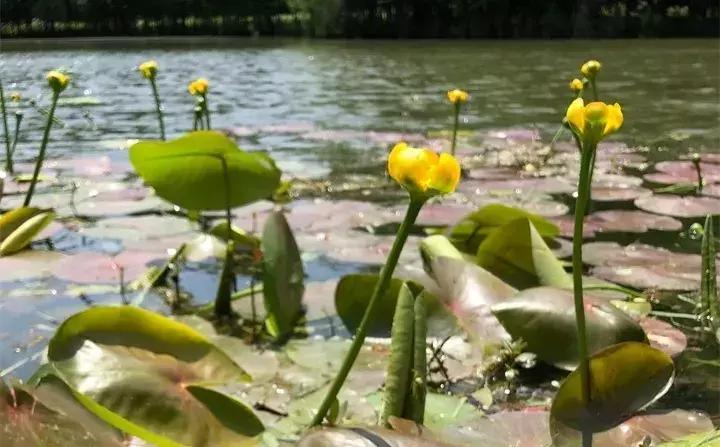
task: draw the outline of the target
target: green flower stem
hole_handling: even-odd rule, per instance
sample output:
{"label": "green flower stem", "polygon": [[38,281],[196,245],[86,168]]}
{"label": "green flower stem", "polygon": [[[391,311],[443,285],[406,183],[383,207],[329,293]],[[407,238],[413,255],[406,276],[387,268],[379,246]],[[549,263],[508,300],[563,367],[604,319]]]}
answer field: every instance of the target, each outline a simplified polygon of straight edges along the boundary
{"label": "green flower stem", "polygon": [[[573,281],[574,303],[575,308],[579,363],[578,368],[581,380],[581,400],[587,406],[590,402],[590,375],[583,293],[583,267],[582,252],[584,219],[589,197],[590,175],[594,158],[593,154],[596,149],[596,145],[585,145],[581,151],[581,157],[580,176],[578,184],[578,196],[576,202],[573,241],[573,255],[572,259],[573,269]],[[583,446],[592,446],[592,434],[583,430]]]}
{"label": "green flower stem", "polygon": [[151,86],[155,102],[156,107],[156,111],[158,118],[161,137],[162,140],[165,140],[166,136],[165,135],[165,130],[162,111],[161,102],[159,94],[156,83],[153,77],[150,81]]}
{"label": "green flower stem", "polygon": [[60,92],[58,91],[53,92],[51,106],[48,112],[48,119],[46,124],[40,149],[36,162],[31,182],[25,198],[23,206],[28,207],[30,204],[38,178],[45,156],[45,154],[53,121],[53,117],[56,107]]}
{"label": "green flower stem", "polygon": [[596,81],[595,77],[593,76],[590,80],[591,87],[593,95],[594,101],[599,101],[599,97],[597,92]]}
{"label": "green flower stem", "polygon": [[369,326],[373,318],[380,299],[388,287],[403,247],[408,237],[409,232],[426,200],[411,199],[405,217],[398,231],[387,260],[380,273],[379,277],[352,344],[337,375],[311,423],[311,427],[321,424],[330,408],[335,401],[358,355],[366,337]]}
{"label": "green flower stem", "polygon": [[19,111],[15,113],[15,127],[13,140],[10,152],[10,156],[11,162],[14,155],[18,140],[20,128],[23,117],[23,113]]}
{"label": "green flower stem", "polygon": [[6,106],[4,93],[1,80],[0,82],[0,112],[2,115],[3,124],[4,128],[4,136],[6,151],[5,165],[5,169],[9,174],[13,173],[13,166],[11,148],[10,135],[8,127]]}
{"label": "green flower stem", "polygon": [[702,174],[702,170],[700,162],[701,161],[699,157],[694,157],[692,160],[693,165],[695,169],[697,177],[697,194],[703,193],[702,192],[704,184],[704,179]]}
{"label": "green flower stem", "polygon": [[451,148],[451,155],[455,156],[457,135],[459,126],[460,102],[456,102],[454,105],[454,119],[452,139]]}
{"label": "green flower stem", "polygon": [[209,110],[207,98],[207,94],[203,94],[202,96],[203,100],[203,109],[205,117],[205,121],[206,129],[209,130],[211,129],[210,113]]}

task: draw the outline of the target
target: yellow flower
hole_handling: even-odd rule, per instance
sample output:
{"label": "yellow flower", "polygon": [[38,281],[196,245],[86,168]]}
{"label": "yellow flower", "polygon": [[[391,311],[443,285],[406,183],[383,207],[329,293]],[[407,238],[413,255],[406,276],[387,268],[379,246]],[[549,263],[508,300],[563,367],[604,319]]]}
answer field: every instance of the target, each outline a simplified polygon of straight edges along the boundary
{"label": "yellow flower", "polygon": [[70,77],[67,75],[59,71],[54,70],[47,73],[46,78],[50,86],[54,92],[58,93],[62,92],[66,88],[70,81]]}
{"label": "yellow flower", "polygon": [[199,78],[189,83],[188,88],[189,93],[194,96],[199,95],[204,95],[208,92],[209,82],[206,78]]}
{"label": "yellow flower", "polygon": [[158,69],[158,63],[154,60],[149,60],[137,66],[139,71],[144,78],[151,80],[155,79]]}
{"label": "yellow flower", "polygon": [[457,160],[451,155],[447,153],[443,153],[438,156],[434,151],[426,148],[417,148],[409,146],[402,142],[395,145],[388,158],[388,171],[391,177],[407,190],[413,198],[427,199],[432,196],[451,193],[455,190],[460,178],[460,166]]}
{"label": "yellow flower", "polygon": [[583,89],[583,83],[580,79],[574,78],[569,84],[570,89],[576,94],[582,91]]}
{"label": "yellow flower", "polygon": [[11,101],[16,103],[20,102],[21,98],[21,97],[20,93],[15,91],[10,94],[10,99]]}
{"label": "yellow flower", "polygon": [[469,98],[469,94],[465,91],[457,89],[453,89],[455,90],[448,91],[447,94],[448,99],[451,103],[456,104],[463,103],[467,102]]}
{"label": "yellow flower", "polygon": [[596,74],[600,71],[601,65],[600,61],[595,60],[591,60],[584,63],[581,67],[581,72],[586,78],[590,79],[594,78]]}
{"label": "yellow flower", "polygon": [[592,102],[586,105],[582,98],[577,98],[569,106],[566,113],[566,118],[568,123],[575,134],[586,144],[595,145],[606,136],[617,131],[623,125],[623,116],[621,108],[619,104],[608,105],[603,102]]}

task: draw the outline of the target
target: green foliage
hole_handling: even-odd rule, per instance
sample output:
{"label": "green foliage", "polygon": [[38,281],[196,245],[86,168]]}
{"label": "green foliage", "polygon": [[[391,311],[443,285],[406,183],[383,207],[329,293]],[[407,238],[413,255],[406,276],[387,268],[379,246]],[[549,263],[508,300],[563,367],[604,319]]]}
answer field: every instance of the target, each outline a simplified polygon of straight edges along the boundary
{"label": "green foliage", "polygon": [[304,273],[302,261],[297,244],[290,228],[282,212],[274,212],[267,220],[262,237],[263,267],[262,271],[264,304],[267,312],[266,327],[271,336],[280,339],[286,337],[291,333],[302,314],[302,299],[304,292]]}
{"label": "green foliage", "polygon": [[130,149],[130,160],[137,173],[153,188],[159,196],[180,207],[192,210],[221,210],[241,206],[262,199],[271,197],[279,184],[280,172],[271,158],[265,154],[244,152],[238,148],[234,141],[219,132],[209,131],[196,131],[169,142],[148,140],[136,143]]}
{"label": "green foliage", "polygon": [[717,281],[716,252],[714,232],[713,217],[708,215],[705,222],[702,241],[702,248],[701,255],[702,259],[700,300],[702,309],[708,313],[714,323],[715,331],[720,330],[720,304],[717,291]]}
{"label": "green foliage", "polygon": [[485,240],[478,246],[476,261],[478,265],[489,271],[514,287],[521,289],[538,286],[572,287],[572,282],[570,277],[565,271],[561,262],[556,258],[531,220],[526,216],[512,221],[491,232]]}
{"label": "green foliage", "polygon": [[[539,359],[560,368],[571,370],[578,366],[578,346],[572,291],[549,287],[540,287],[523,290],[513,297],[492,307],[492,312],[511,336],[515,339],[522,339],[526,344],[527,351],[537,354]],[[589,353],[595,352],[615,344],[628,341],[648,342],[642,327],[626,314],[608,303],[596,302],[586,297],[585,301],[586,327]]]}
{"label": "green foliage", "polygon": [[12,210],[0,216],[0,256],[4,256],[15,253],[22,250],[27,247],[35,236],[36,236],[53,221],[55,214],[52,210],[48,210],[32,207],[21,207]]}
{"label": "green foliage", "polygon": [[611,346],[592,355],[590,359],[590,373],[591,381],[590,403],[584,404],[581,397],[581,378],[578,370],[573,371],[563,383],[555,396],[551,409],[551,425],[560,424],[579,431],[584,429],[595,433],[605,431],[619,424],[635,412],[655,401],[668,391],[674,377],[674,367],[672,359],[666,354],[643,343],[627,342]]}
{"label": "green foliage", "polygon": [[468,253],[476,253],[481,242],[495,230],[517,219],[526,218],[532,223],[540,235],[544,238],[553,238],[559,235],[559,230],[556,225],[544,218],[519,208],[512,207],[501,204],[489,204],[469,214],[448,230],[447,235],[451,242],[462,251]]}
{"label": "green foliage", "polygon": [[[373,290],[378,280],[378,276],[371,274],[350,274],[342,277],[338,283],[335,292],[335,310],[349,331],[353,334],[359,326],[370,299]],[[368,330],[368,335],[374,337],[388,337],[393,321],[393,316],[397,305],[398,297],[403,281],[396,278],[392,278],[389,286],[383,295],[379,298],[377,310],[370,323]]]}

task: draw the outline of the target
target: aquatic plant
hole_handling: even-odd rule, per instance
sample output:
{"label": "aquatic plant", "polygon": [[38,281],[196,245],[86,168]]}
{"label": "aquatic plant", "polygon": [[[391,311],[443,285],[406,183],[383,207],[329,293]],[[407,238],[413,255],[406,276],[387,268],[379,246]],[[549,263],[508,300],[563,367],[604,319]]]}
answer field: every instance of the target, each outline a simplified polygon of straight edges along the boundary
{"label": "aquatic plant", "polygon": [[[188,84],[188,92],[197,99],[197,105],[200,109],[198,114],[197,109],[195,114],[196,120],[194,127],[195,130],[200,123],[200,128],[208,130],[211,129],[210,113],[209,111],[207,94],[209,89],[209,81],[204,78],[198,78]],[[205,122],[203,127],[202,118],[204,117]]]}
{"label": "aquatic plant", "polygon": [[447,91],[447,97],[453,108],[453,128],[450,153],[454,156],[456,151],[457,135],[459,127],[459,117],[462,104],[466,103],[469,99],[469,94],[465,91],[457,89]]}
{"label": "aquatic plant", "polygon": [[389,156],[387,168],[390,176],[406,190],[409,196],[409,204],[404,218],[398,230],[385,264],[382,269],[360,324],[357,329],[352,345],[346,356],[340,369],[311,423],[311,427],[321,424],[334,403],[359,353],[373,319],[379,300],[388,287],[402,250],[411,228],[424,204],[429,198],[439,195],[448,194],[454,191],[460,179],[460,165],[453,156],[445,153],[438,155],[430,149],[412,147],[403,142],[394,146]]}
{"label": "aquatic plant", "polygon": [[13,166],[11,148],[11,139],[9,130],[8,125],[7,114],[4,91],[2,84],[2,80],[0,80],[0,114],[2,114],[3,127],[4,133],[5,149],[5,171],[10,174],[14,173],[13,172]]}
{"label": "aquatic plant", "polygon": [[165,129],[163,119],[162,106],[156,82],[156,79],[158,71],[158,63],[154,60],[149,60],[144,62],[138,66],[138,70],[143,78],[147,79],[150,83],[155,103],[160,132],[160,139],[165,141]]}

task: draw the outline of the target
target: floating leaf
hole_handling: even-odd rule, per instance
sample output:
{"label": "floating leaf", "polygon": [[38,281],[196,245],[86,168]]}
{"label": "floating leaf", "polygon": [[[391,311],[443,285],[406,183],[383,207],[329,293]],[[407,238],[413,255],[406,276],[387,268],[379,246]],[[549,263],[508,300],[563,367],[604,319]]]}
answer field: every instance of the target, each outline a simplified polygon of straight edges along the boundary
{"label": "floating leaf", "polygon": [[602,432],[619,424],[666,393],[670,386],[674,375],[674,367],[672,359],[666,354],[643,343],[633,342],[626,342],[611,346],[593,355],[590,359],[591,389],[589,405],[582,402],[580,391],[582,386],[578,369],[573,371],[563,383],[557,392],[551,408],[551,418],[557,422],[576,430],[586,429],[595,432]]}
{"label": "floating leaf", "polygon": [[[680,231],[683,227],[682,222],[672,217],[659,215],[636,210],[606,210],[593,213],[585,218],[584,229],[584,237],[594,237],[598,233],[613,233],[617,232],[630,233],[644,233],[651,230],[664,231]],[[561,234],[566,237],[573,237],[574,219],[570,215],[552,219],[560,228]]]}
{"label": "floating leaf", "polygon": [[144,273],[147,265],[152,260],[164,258],[163,254],[139,251],[125,251],[114,257],[95,252],[82,252],[66,256],[53,266],[52,274],[58,278],[75,283],[100,283],[119,284],[121,279],[127,284]]}
{"label": "floating leaf", "polygon": [[272,337],[281,338],[287,336],[293,329],[302,313],[302,298],[304,291],[304,272],[299,250],[292,232],[282,212],[275,212],[268,219],[265,225],[262,238],[263,266],[263,291],[265,307],[267,313],[266,326]]}
{"label": "floating leaf", "polygon": [[675,357],[682,353],[686,348],[688,342],[687,337],[683,332],[666,322],[655,318],[646,317],[639,320],[640,325],[646,333],[651,346],[664,352],[671,357]]}
{"label": "floating leaf", "polygon": [[[205,388],[209,385],[248,380],[249,376],[225,354],[199,333],[183,324],[139,308],[126,307],[95,307],[69,317],[59,328],[48,346],[48,359],[64,381],[79,393],[126,420],[148,431],[186,445],[221,445],[234,442],[240,443],[258,432],[259,422],[251,410],[240,402],[220,392]],[[217,415],[221,414],[233,414],[236,420],[231,424]]]}
{"label": "floating leaf", "polygon": [[260,239],[240,228],[235,226],[230,225],[230,230],[228,233],[228,226],[227,222],[220,222],[210,229],[209,233],[221,240],[227,240],[228,237],[232,238],[236,249],[252,249],[259,248],[261,244]]}
{"label": "floating leaf", "polygon": [[0,256],[5,256],[20,251],[29,245],[32,240],[46,227],[53,221],[55,215],[52,211],[31,207],[20,207],[12,210],[0,216]]}
{"label": "floating leaf", "polygon": [[269,157],[260,153],[250,153],[241,151],[232,140],[220,133],[211,131],[197,131],[170,142],[156,141],[144,141],[137,143],[130,148],[130,160],[140,176],[153,188],[159,196],[181,207],[194,210],[220,210],[239,206],[271,196],[279,184],[280,172]]}
{"label": "floating leaf", "polygon": [[665,194],[638,198],[634,203],[636,207],[649,212],[683,218],[693,218],[704,217],[708,214],[720,214],[720,199],[711,197],[684,197]]}
{"label": "floating leaf", "polygon": [[560,287],[566,287],[571,286],[572,282],[559,260],[555,257],[530,219],[523,217],[515,220],[499,228],[488,236],[478,247],[476,260],[477,264],[513,286],[520,289],[541,285]]}
{"label": "floating leaf", "polygon": [[[523,290],[514,297],[492,306],[492,312],[514,339],[522,339],[526,344],[526,350],[537,354],[539,359],[564,369],[571,370],[577,366],[578,358],[578,351],[573,292],[569,290],[546,287],[541,287]],[[617,343],[628,341],[647,342],[646,336],[642,328],[625,313],[611,305],[585,296],[586,331],[588,342],[588,351],[592,353]]]}
{"label": "floating leaf", "polygon": [[540,235],[545,238],[553,238],[559,234],[558,227],[553,223],[541,217],[521,209],[500,204],[489,204],[465,216],[448,231],[448,238],[464,252],[476,253],[480,242],[493,231],[519,218],[526,218],[531,221]]}

